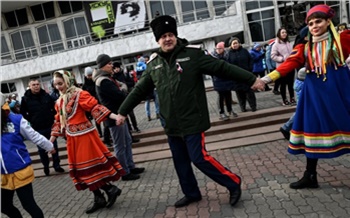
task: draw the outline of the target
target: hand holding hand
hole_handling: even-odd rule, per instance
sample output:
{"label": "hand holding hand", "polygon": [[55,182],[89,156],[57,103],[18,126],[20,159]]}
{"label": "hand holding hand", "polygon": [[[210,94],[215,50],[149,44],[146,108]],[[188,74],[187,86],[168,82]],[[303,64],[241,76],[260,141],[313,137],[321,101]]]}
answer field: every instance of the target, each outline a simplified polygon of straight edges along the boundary
{"label": "hand holding hand", "polygon": [[50,152],[49,150],[48,153],[53,154],[57,153],[55,152],[57,151],[53,148]]}
{"label": "hand holding hand", "polygon": [[264,91],[265,87],[265,82],[263,81],[259,78],[257,78],[255,82],[251,87],[251,89],[260,91]]}
{"label": "hand holding hand", "polygon": [[116,125],[120,125],[124,124],[126,117],[122,115],[118,114],[116,118]]}
{"label": "hand holding hand", "polygon": [[57,139],[56,138],[55,136],[51,136],[50,138],[50,142],[55,143],[53,142]]}

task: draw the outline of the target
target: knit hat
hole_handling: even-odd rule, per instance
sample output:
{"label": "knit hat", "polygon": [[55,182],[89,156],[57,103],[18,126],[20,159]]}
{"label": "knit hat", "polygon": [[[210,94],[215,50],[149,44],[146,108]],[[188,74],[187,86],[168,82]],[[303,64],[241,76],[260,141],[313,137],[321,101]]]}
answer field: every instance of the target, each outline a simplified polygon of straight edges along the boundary
{"label": "knit hat", "polygon": [[174,34],[177,38],[178,33],[177,32],[177,27],[176,20],[172,17],[168,15],[164,15],[162,16],[156,17],[150,24],[156,40],[156,42],[158,42],[162,35],[168,32],[170,32]]}
{"label": "knit hat", "polygon": [[138,57],[138,62],[145,62],[145,59],[142,55],[139,59]]}
{"label": "knit hat", "polygon": [[114,62],[113,64],[113,68],[120,68],[121,66],[122,65],[118,62]]}
{"label": "knit hat", "polygon": [[231,46],[232,42],[236,40],[239,42],[237,43],[241,43],[239,38],[235,37],[232,37],[229,41],[229,46]]}
{"label": "knit hat", "polygon": [[219,42],[218,44],[217,42],[216,48],[225,48],[225,43],[223,42]]}
{"label": "knit hat", "polygon": [[258,43],[254,43],[253,48],[253,49],[257,49],[258,48],[262,46]]}
{"label": "knit hat", "polygon": [[93,73],[93,69],[90,67],[86,67],[84,71],[84,75],[87,77],[87,76],[91,76]]}
{"label": "knit hat", "polygon": [[111,56],[109,56],[105,54],[101,54],[97,57],[96,61],[98,69],[99,68],[101,68],[108,64],[108,63],[112,61],[110,57]]}
{"label": "knit hat", "polygon": [[297,74],[297,78],[300,80],[304,81],[306,76],[306,68],[304,67],[300,69]]}
{"label": "knit hat", "polygon": [[332,19],[334,17],[335,13],[335,12],[332,8],[327,5],[321,4],[322,5],[317,5],[313,7],[308,11],[305,21],[307,24],[307,21],[310,15],[311,15],[316,12],[320,12],[326,14],[328,18]]}

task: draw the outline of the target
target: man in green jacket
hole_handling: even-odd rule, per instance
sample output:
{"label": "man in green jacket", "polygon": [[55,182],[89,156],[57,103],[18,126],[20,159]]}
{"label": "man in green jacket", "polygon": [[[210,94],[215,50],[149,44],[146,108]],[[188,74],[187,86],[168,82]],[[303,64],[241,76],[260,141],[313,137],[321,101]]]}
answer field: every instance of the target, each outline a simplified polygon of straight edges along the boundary
{"label": "man in green jacket", "polygon": [[168,138],[168,142],[171,150],[176,171],[180,182],[181,188],[185,196],[175,203],[175,207],[183,207],[193,202],[200,201],[202,198],[193,170],[191,166],[191,162],[206,175],[221,185],[228,188],[230,195],[230,203],[233,207],[241,197],[241,178],[223,166],[216,160],[208,154],[205,148],[204,137],[204,132],[210,128],[210,123],[205,88],[202,75],[206,74],[244,82],[256,89],[264,89],[264,83],[258,79],[251,73],[240,68],[213,57],[202,50],[197,46],[188,45],[188,41],[177,37],[177,28],[175,19],[166,15],[155,18],[150,24],[157,42],[161,47],[156,53],[152,54],[146,70],[132,92],[128,96],[119,109],[118,113],[117,123],[120,124],[124,123],[127,114],[143,100],[147,94],[155,88],[157,89],[159,99],[160,115],[164,122],[164,128]]}

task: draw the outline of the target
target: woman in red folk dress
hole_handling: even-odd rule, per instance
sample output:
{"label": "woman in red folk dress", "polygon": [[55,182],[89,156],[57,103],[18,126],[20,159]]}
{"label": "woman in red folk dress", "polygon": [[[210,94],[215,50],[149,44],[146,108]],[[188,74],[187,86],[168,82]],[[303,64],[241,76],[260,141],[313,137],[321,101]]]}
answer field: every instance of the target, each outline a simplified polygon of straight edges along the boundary
{"label": "woman in red folk dress", "polygon": [[294,69],[306,66],[307,73],[298,103],[291,134],[288,152],[292,154],[304,154],[306,157],[306,170],[303,177],[298,181],[290,184],[290,188],[296,189],[307,188],[315,188],[319,187],[317,179],[316,167],[319,158],[334,158],[350,152],[350,71],[344,60],[350,55],[350,30],[343,31],[340,35],[337,33],[331,20],[335,13],[333,9],[326,5],[316,5],[307,12],[306,21],[309,31],[309,38],[307,43],[296,45],[289,58],[274,71],[261,79],[266,83],[285,75]]}
{"label": "woman in red folk dress", "polygon": [[[125,173],[119,162],[116,158],[101,141],[95,127],[85,115],[86,110],[91,113],[98,124],[107,118],[115,119],[116,115],[103,106],[98,104],[98,101],[87,92],[75,86],[75,81],[74,77],[69,71],[59,70],[54,73],[54,85],[60,92],[60,97],[57,101],[55,106],[57,112],[51,134],[51,141],[53,141],[59,136],[65,136],[67,141],[67,146],[69,169],[69,173],[77,190],[84,190],[88,188],[94,195],[94,202],[86,211],[87,214],[92,213],[101,208],[105,207],[109,208],[115,203],[117,196],[121,195],[121,190],[115,186],[110,184],[111,181],[117,181]],[[107,202],[100,189],[106,192],[108,198]]]}

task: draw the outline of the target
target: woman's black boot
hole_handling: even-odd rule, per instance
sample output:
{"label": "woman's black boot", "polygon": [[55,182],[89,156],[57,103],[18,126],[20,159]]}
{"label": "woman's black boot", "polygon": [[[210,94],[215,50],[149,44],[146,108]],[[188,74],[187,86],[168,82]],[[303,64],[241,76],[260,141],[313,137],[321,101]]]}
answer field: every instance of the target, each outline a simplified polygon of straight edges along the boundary
{"label": "woman's black boot", "polygon": [[295,189],[312,188],[318,188],[319,186],[317,179],[317,173],[310,173],[307,171],[305,171],[304,174],[304,176],[298,181],[290,184],[290,188]]}
{"label": "woman's black boot", "polygon": [[96,211],[101,208],[104,208],[105,207],[107,203],[105,198],[103,194],[101,192],[101,195],[96,195],[94,196],[94,200],[93,205],[88,208],[85,212],[88,214],[90,214]]}

